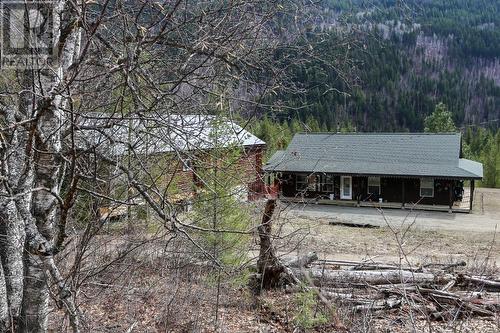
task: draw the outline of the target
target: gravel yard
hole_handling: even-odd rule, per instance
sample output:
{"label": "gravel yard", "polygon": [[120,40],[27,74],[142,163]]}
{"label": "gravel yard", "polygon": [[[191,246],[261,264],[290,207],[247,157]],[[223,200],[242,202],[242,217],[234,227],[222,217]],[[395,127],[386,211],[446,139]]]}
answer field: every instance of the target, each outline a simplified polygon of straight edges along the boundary
{"label": "gravel yard", "polygon": [[[299,252],[316,251],[320,257],[327,258],[360,260],[370,258],[379,261],[397,262],[404,256],[413,263],[440,261],[465,260],[471,265],[481,265],[487,263],[500,265],[500,248],[497,227],[500,221],[500,190],[486,189],[477,189],[477,199],[472,214],[419,211],[412,212],[398,209],[388,209],[381,211],[374,208],[362,208],[319,205],[295,206],[284,206],[279,220],[282,224],[282,234],[287,234],[299,228],[293,242],[286,238],[280,243],[282,252]],[[364,228],[330,225],[330,222],[370,224],[380,228]]]}

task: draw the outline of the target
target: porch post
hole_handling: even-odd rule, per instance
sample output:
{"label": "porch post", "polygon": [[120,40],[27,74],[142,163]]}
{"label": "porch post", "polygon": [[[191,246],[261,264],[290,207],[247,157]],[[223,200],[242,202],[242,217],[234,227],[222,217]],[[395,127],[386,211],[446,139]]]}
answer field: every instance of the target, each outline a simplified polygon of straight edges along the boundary
{"label": "porch post", "polygon": [[[361,194],[363,190],[362,182],[362,178],[358,177],[356,179],[357,183],[357,187],[356,185],[357,190],[356,197],[357,203],[357,207],[360,207],[360,202]],[[354,193],[354,185],[353,186],[353,195]],[[351,182],[354,184],[354,180]]]}
{"label": "porch post", "polygon": [[405,206],[405,180],[406,179],[402,178],[402,208],[406,207]]}
{"label": "porch post", "polygon": [[473,206],[473,200],[475,185],[475,181],[473,180],[471,180],[470,189],[470,212],[472,212]]}
{"label": "porch post", "polygon": [[450,182],[449,191],[449,213],[453,212],[452,211],[453,201],[453,181]]}

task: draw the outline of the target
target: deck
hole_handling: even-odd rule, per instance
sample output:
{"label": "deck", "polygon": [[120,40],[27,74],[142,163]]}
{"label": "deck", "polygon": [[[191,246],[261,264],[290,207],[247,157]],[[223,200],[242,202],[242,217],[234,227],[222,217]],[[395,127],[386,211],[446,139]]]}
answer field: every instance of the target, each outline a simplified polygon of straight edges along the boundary
{"label": "deck", "polygon": [[[280,195],[279,199],[285,202],[288,202],[304,204],[311,204],[332,205],[356,207],[363,207],[386,208],[394,209],[417,210],[437,211],[450,212],[449,206],[445,205],[428,205],[407,203],[403,206],[401,202],[381,202],[383,203],[376,202],[362,201],[358,202],[354,200],[333,200],[296,197],[285,197]],[[470,195],[470,188],[464,188],[463,201],[456,201],[453,205],[451,211],[453,213],[470,213],[469,205]]]}

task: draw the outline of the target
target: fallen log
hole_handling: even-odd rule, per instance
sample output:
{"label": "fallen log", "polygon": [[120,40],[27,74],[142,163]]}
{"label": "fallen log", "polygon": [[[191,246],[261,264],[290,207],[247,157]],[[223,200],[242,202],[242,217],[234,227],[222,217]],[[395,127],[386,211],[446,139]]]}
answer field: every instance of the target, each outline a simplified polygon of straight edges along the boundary
{"label": "fallen log", "polygon": [[442,303],[446,303],[456,307],[460,314],[463,314],[463,312],[469,312],[476,315],[489,317],[495,314],[491,311],[482,307],[475,305],[466,300],[461,299],[461,298],[454,295],[449,296],[438,293],[430,292],[429,296],[434,299],[434,301],[442,306]]}
{"label": "fallen log", "polygon": [[[295,292],[305,290],[314,290],[323,301],[334,301],[340,304],[347,304],[352,311],[357,312],[368,311],[372,312],[385,311],[398,308],[408,308],[414,311],[418,309],[425,316],[434,320],[446,320],[458,317],[471,316],[492,317],[500,309],[500,305],[496,299],[484,299],[482,294],[473,295],[461,294],[465,291],[453,292],[437,289],[421,287],[419,283],[423,281],[431,285],[447,279],[451,282],[455,281],[456,276],[449,275],[445,276],[438,276],[427,273],[416,273],[400,271],[391,272],[392,276],[387,276],[387,271],[376,272],[369,271],[294,270],[295,275],[321,286],[317,287],[292,286],[289,290]],[[351,288],[338,288],[324,287],[325,281],[343,284],[347,281],[351,281],[351,285],[361,281],[370,288],[360,293]],[[392,284],[376,285],[382,281],[395,278],[412,279],[406,284]],[[448,283],[447,288],[453,288],[452,283]]]}
{"label": "fallen log", "polygon": [[300,279],[306,281],[311,280],[315,285],[357,283],[364,283],[372,285],[377,285],[397,283],[411,283],[415,284],[436,283],[446,283],[452,279],[452,276],[444,275],[440,276],[429,273],[419,273],[401,270],[369,271],[328,270],[312,268],[313,269],[304,270],[292,269],[293,273]]}
{"label": "fallen log", "polygon": [[[447,313],[454,310],[455,315],[464,315],[467,313],[486,317],[493,316],[495,313],[488,308],[493,308],[496,304],[492,302],[483,302],[473,299],[467,299],[453,293],[444,291],[415,286],[403,290],[396,288],[387,288],[382,291],[390,294],[405,295],[420,303],[424,303],[426,300],[431,301],[441,308],[445,309],[447,311],[433,313],[431,314],[434,319],[438,319],[443,317],[443,313]],[[454,307],[452,309],[447,309],[445,305]]]}
{"label": "fallen log", "polygon": [[375,311],[388,310],[400,307],[402,303],[400,299],[396,298],[392,297],[394,298],[390,298],[383,300],[375,300],[370,302],[370,303],[354,306],[353,309],[356,312],[371,311]]}
{"label": "fallen log", "polygon": [[316,252],[310,252],[306,254],[307,255],[297,257],[283,262],[283,264],[291,268],[300,268],[305,267],[309,265],[318,259]]}
{"label": "fallen log", "polygon": [[477,277],[464,275],[460,275],[459,278],[461,281],[466,283],[478,286],[488,291],[500,291],[500,282],[495,281],[493,280],[489,280],[481,277]]}
{"label": "fallen log", "polygon": [[411,271],[415,271],[421,269],[419,268],[399,267],[395,265],[373,264],[365,263],[363,263],[352,267],[351,270],[363,271],[368,270],[397,270],[401,269]]}
{"label": "fallen log", "polygon": [[379,228],[381,227],[376,225],[365,223],[357,223],[332,221],[331,222],[330,220],[329,225],[340,226],[350,227],[365,228]]}
{"label": "fallen log", "polygon": [[337,260],[331,259],[322,259],[312,263],[315,265],[331,265],[351,267],[352,270],[379,270],[383,269],[392,270],[401,270],[418,272],[422,271],[422,267],[413,267],[393,265],[376,262],[360,261]]}
{"label": "fallen log", "polygon": [[460,267],[464,267],[467,265],[465,261],[459,261],[455,263],[446,264],[436,263],[427,264],[422,267],[427,268],[437,268],[441,270],[449,270],[453,268]]}

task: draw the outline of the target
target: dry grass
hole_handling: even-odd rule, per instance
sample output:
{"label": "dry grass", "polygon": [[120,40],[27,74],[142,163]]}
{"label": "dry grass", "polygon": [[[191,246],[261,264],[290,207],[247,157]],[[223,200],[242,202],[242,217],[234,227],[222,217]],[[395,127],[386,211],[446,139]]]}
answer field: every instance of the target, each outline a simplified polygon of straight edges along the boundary
{"label": "dry grass", "polygon": [[[158,257],[153,261],[139,264],[131,258],[123,262],[114,270],[90,280],[83,286],[79,304],[85,316],[85,332],[283,332],[407,332],[412,331],[431,332],[497,332],[500,327],[499,317],[491,319],[470,318],[448,322],[431,322],[430,326],[426,318],[414,313],[414,320],[410,320],[410,309],[405,308],[383,313],[353,313],[349,306],[333,302],[330,310],[318,301],[311,309],[311,316],[322,315],[329,321],[314,324],[306,329],[302,328],[303,322],[298,320],[302,304],[298,300],[297,294],[289,294],[282,291],[265,292],[257,299],[250,294],[243,284],[236,283],[230,278],[224,280],[221,286],[222,291],[219,305],[218,322],[216,327],[215,320],[215,312],[217,288],[213,278],[215,273],[209,269],[197,266],[175,267],[175,263],[165,257]],[[59,317],[60,313],[56,312],[51,326],[55,332],[65,331],[64,321]],[[340,318],[340,325],[333,319]]]}
{"label": "dry grass", "polygon": [[[384,261],[399,262],[399,246],[393,231],[386,227],[378,229],[357,228],[329,225],[327,220],[309,220],[303,219],[294,219],[293,224],[286,224],[283,229],[285,233],[291,232],[293,228],[302,228],[304,240],[299,245],[291,244],[287,247],[284,241],[282,251],[297,249],[293,252],[316,251],[320,258],[350,259],[357,260],[372,258]],[[406,231],[403,241],[403,250],[411,261],[416,264],[429,262],[457,260],[464,260],[469,263],[487,260],[491,264],[500,262],[500,243],[493,233],[464,233],[447,231],[408,229],[402,228],[397,230],[402,234]]]}
{"label": "dry grass", "polygon": [[[311,217],[306,214],[289,214],[287,206],[283,205],[281,217],[279,221],[281,234],[285,235],[298,230],[300,235],[295,235],[295,239],[304,239],[298,244],[286,239],[281,242],[283,252],[293,251],[297,252],[316,251],[321,258],[349,259],[356,260],[371,258],[384,261],[398,262],[400,258],[400,247],[397,241],[397,236],[401,239],[404,251],[410,261],[416,264],[432,261],[440,261],[463,260],[470,263],[486,262],[493,265],[500,266],[500,241],[498,233],[477,231],[473,227],[468,230],[451,230],[447,228],[420,228],[412,224],[412,214],[408,219],[391,217],[390,224],[397,227],[393,230],[386,226],[378,229],[358,228],[331,225],[327,223],[333,219]],[[493,226],[487,230],[494,230],[495,223],[500,223],[500,190],[479,188],[476,192],[474,214],[458,214],[456,224],[463,219],[473,226],[474,219],[486,219]],[[442,214],[444,220],[449,218],[448,213],[436,213],[437,218]],[[355,222],[366,223],[361,220]]]}
{"label": "dry grass", "polygon": [[[186,264],[182,257],[193,249],[185,240],[168,242],[163,239],[147,242],[122,260],[117,261],[106,270],[94,275],[90,274],[113,258],[129,239],[127,235],[114,230],[107,235],[100,235],[97,239],[103,246],[94,248],[83,266],[78,304],[84,316],[84,332],[300,332],[304,331],[319,332],[483,332],[500,332],[499,316],[490,319],[470,318],[445,322],[430,321],[406,308],[380,313],[353,313],[349,306],[334,302],[329,309],[317,302],[312,309],[312,319],[308,328],[304,330],[304,319],[299,317],[304,305],[297,301],[297,295],[279,291],[267,292],[257,298],[251,295],[246,287],[246,270],[238,270],[222,276],[220,288],[216,284],[218,271],[207,266]],[[404,259],[414,264],[439,263],[464,260],[468,263],[466,270],[478,275],[486,271],[498,273],[497,263],[500,258],[500,246],[491,233],[424,230],[404,227],[393,231],[389,228],[369,229],[328,225],[328,220],[299,217],[292,220],[278,219],[274,229],[278,235],[275,242],[282,254],[292,254],[316,251],[320,258],[358,260],[369,258],[378,261],[398,263]],[[67,330],[67,322],[54,306],[54,314],[51,318],[52,332],[61,332]],[[258,248],[254,241],[254,247],[249,252],[249,257]],[[316,316],[326,318],[327,322],[315,320]],[[147,239],[154,232],[143,231]],[[217,306],[217,292],[221,295]],[[488,201],[488,211],[492,205]],[[184,253],[179,256],[172,253]]]}

